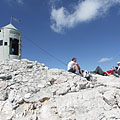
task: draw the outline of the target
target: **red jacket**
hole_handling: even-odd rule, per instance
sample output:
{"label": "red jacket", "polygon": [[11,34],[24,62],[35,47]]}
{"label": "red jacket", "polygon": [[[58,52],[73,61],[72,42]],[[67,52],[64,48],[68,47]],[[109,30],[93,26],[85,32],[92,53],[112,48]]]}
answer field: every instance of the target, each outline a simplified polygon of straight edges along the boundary
{"label": "red jacket", "polygon": [[[113,70],[110,70],[103,73],[107,76],[109,73],[109,75],[113,74]],[[108,74],[107,75],[107,73],[108,73]]]}

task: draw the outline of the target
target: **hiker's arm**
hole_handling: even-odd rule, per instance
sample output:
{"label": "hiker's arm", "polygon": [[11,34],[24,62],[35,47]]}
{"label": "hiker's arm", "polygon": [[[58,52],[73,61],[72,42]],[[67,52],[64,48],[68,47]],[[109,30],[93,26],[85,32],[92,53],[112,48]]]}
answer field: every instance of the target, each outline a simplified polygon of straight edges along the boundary
{"label": "hiker's arm", "polygon": [[105,74],[109,76],[110,75],[107,71],[104,73],[107,73]]}

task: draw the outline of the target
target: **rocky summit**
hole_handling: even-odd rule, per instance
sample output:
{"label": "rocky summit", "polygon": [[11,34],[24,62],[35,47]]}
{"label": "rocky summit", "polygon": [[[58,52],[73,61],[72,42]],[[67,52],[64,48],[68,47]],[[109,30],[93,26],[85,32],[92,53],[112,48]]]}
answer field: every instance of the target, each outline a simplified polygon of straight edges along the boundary
{"label": "rocky summit", "polygon": [[75,74],[66,72],[65,70],[55,69],[51,69],[47,67],[43,64],[41,64],[35,61],[30,61],[26,59],[20,60],[12,60],[8,61],[8,60],[0,62],[0,120],[120,120],[120,78],[116,78],[115,76],[101,76],[93,73],[93,80],[89,81],[87,79]]}

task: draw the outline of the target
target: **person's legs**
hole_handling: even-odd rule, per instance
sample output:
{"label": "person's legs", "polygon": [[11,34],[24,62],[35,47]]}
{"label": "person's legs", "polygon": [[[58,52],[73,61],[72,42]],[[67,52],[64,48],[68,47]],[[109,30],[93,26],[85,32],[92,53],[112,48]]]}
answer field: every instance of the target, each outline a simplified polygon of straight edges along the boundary
{"label": "person's legs", "polygon": [[73,70],[78,71],[78,67],[79,66],[75,65],[73,66]]}
{"label": "person's legs", "polygon": [[98,65],[95,71],[97,74],[104,75],[104,72]]}
{"label": "person's legs", "polygon": [[73,66],[73,69],[77,72],[81,74],[82,74],[82,72],[79,65],[77,64]]}
{"label": "person's legs", "polygon": [[69,70],[67,71],[70,72],[74,73],[79,71],[80,73],[80,69],[79,65],[74,65],[73,68],[72,68]]}
{"label": "person's legs", "polygon": [[78,63],[77,66],[80,74],[82,74],[82,71]]}

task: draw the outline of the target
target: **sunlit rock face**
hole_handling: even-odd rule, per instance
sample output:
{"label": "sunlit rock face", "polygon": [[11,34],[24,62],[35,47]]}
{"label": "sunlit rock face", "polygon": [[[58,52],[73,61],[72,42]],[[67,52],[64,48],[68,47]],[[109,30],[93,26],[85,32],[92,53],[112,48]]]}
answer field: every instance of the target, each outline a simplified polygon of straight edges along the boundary
{"label": "sunlit rock face", "polygon": [[0,61],[0,120],[120,120],[120,79],[113,76],[101,76],[96,74],[92,75],[94,80],[89,81],[81,76],[71,73],[66,72],[65,70],[55,69],[50,69],[43,64],[41,64],[35,61],[31,61],[24,59],[20,60]]}

